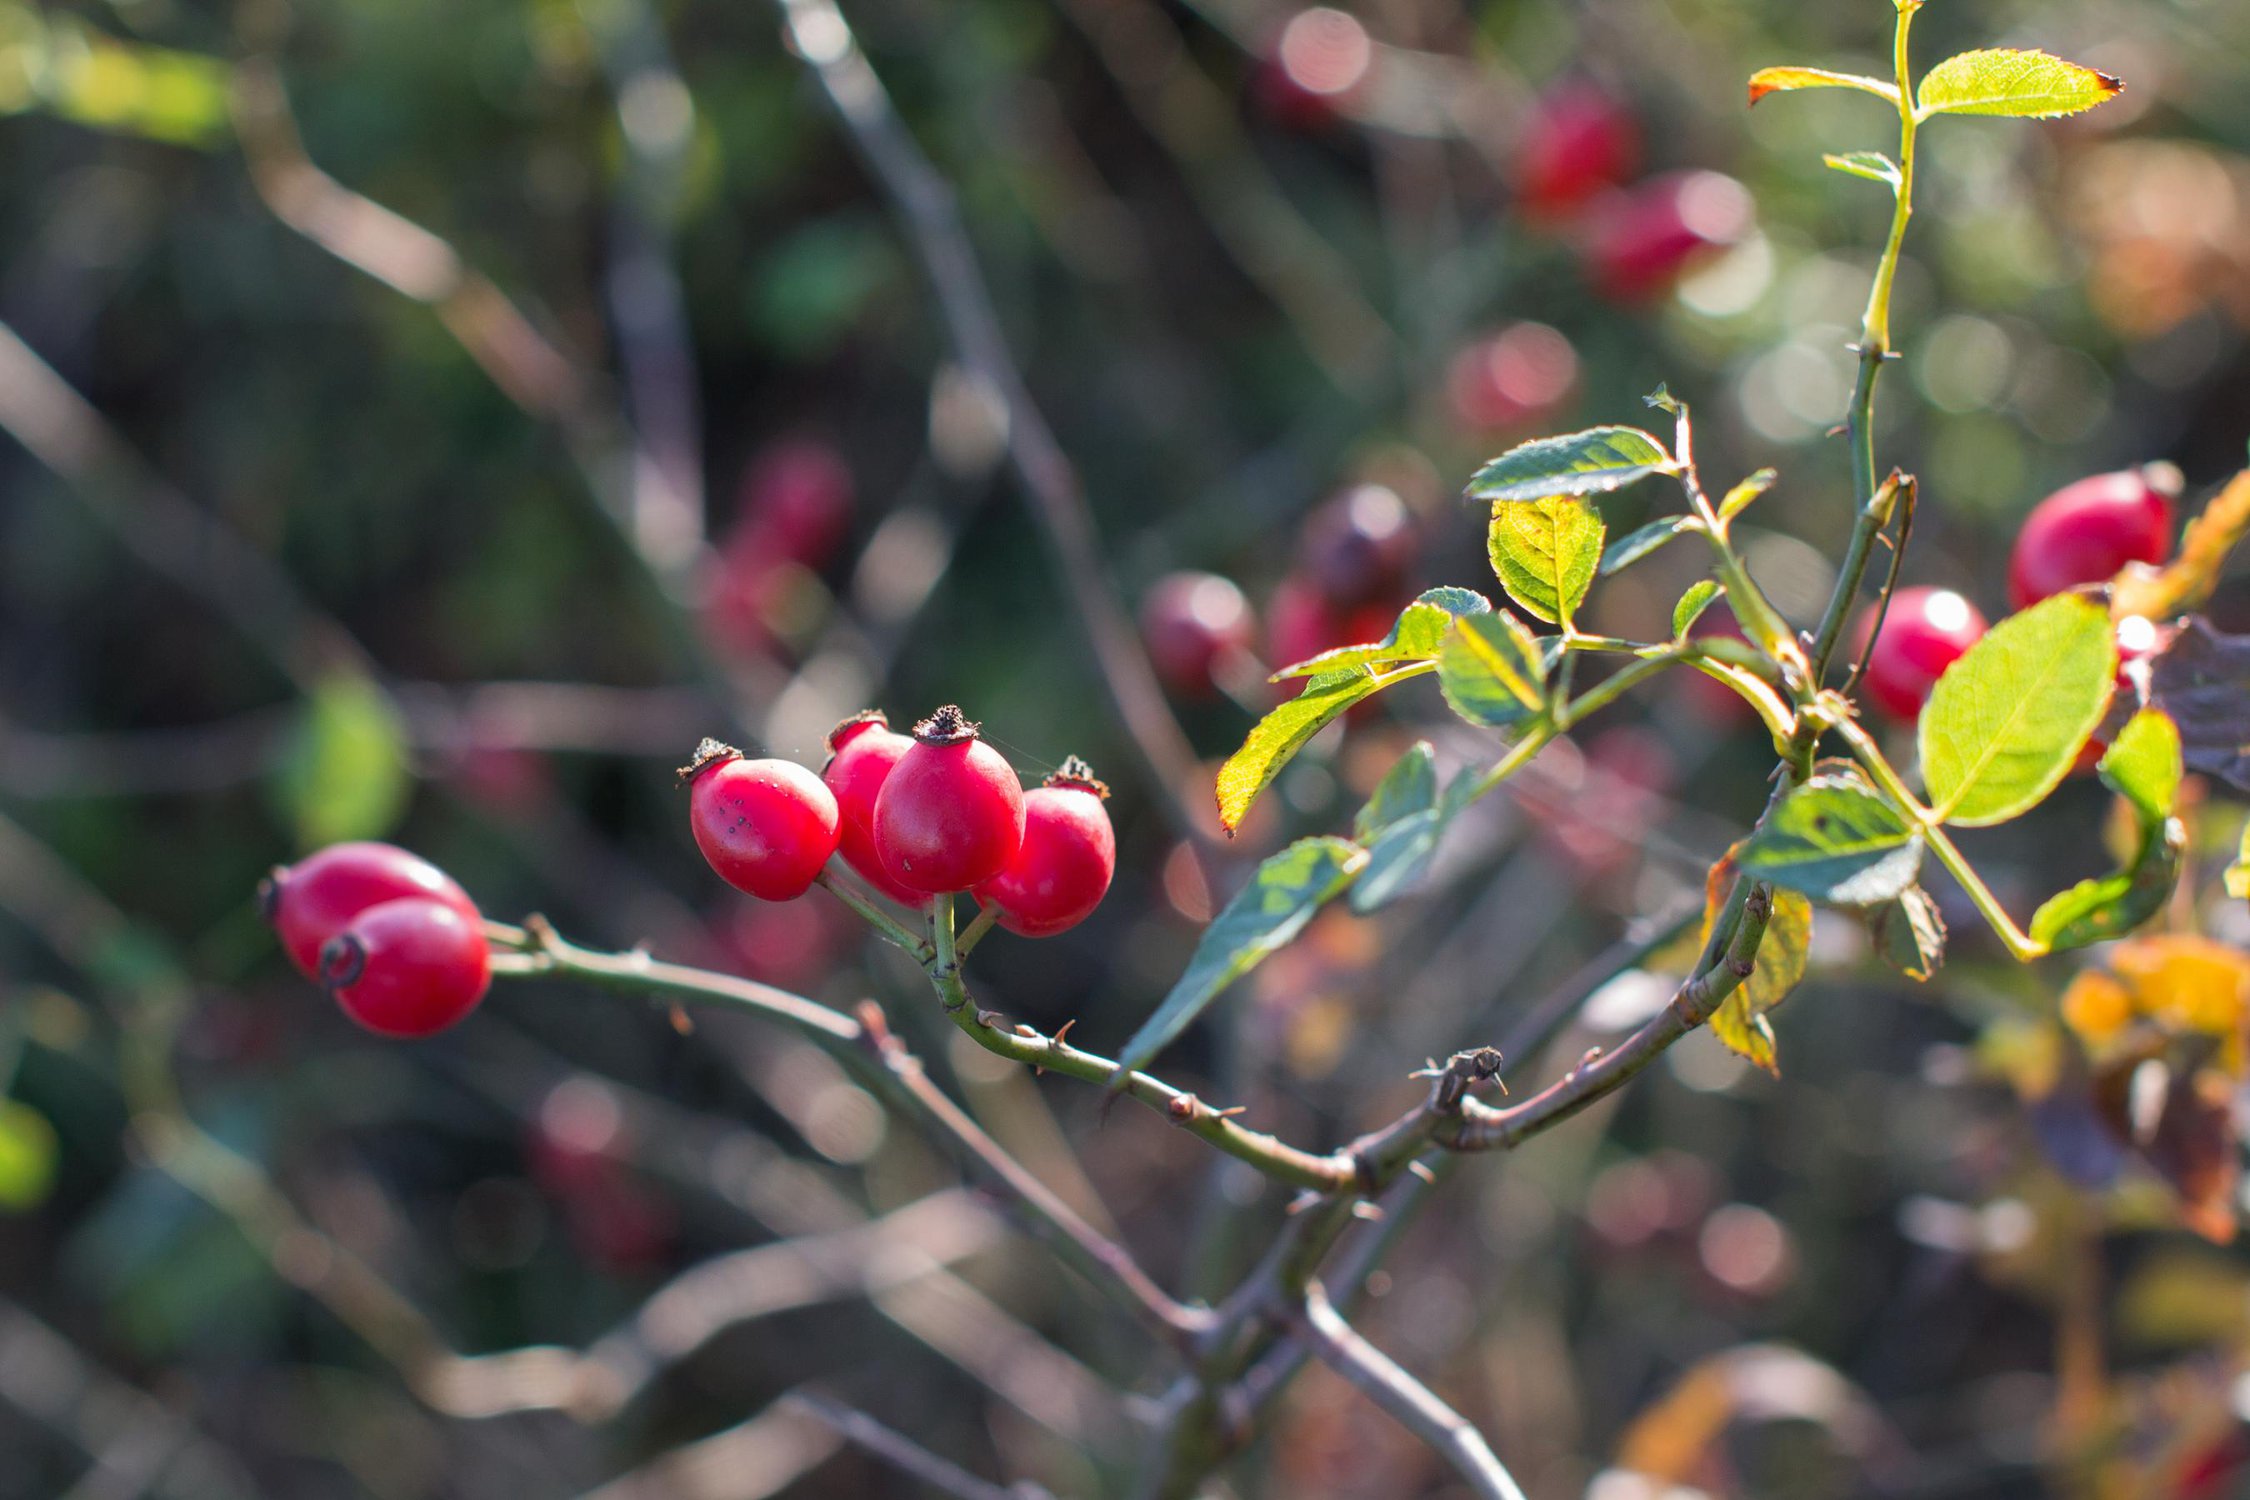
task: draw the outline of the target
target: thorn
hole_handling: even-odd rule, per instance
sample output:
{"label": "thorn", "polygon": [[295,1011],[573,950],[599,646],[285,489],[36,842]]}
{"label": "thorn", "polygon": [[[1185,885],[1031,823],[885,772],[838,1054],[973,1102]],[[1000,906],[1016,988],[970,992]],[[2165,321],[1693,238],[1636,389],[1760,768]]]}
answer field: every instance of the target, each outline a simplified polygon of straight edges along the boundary
{"label": "thorn", "polygon": [[674,1000],[669,1008],[669,1020],[673,1030],[679,1035],[684,1037],[694,1034],[695,1027],[692,1019],[682,1004]]}
{"label": "thorn", "polygon": [[1437,1180],[1434,1170],[1420,1160],[1410,1160],[1406,1169],[1424,1183],[1434,1185]]}
{"label": "thorn", "polygon": [[1381,1222],[1387,1215],[1379,1204],[1365,1200],[1358,1200],[1352,1206],[1351,1213],[1354,1218],[1372,1222]]}
{"label": "thorn", "polygon": [[1218,1119],[1231,1119],[1247,1113],[1249,1106],[1234,1106],[1217,1110],[1212,1112]]}
{"label": "thorn", "polygon": [[975,1013],[975,1022],[979,1027],[990,1030],[998,1029],[998,1023],[1004,1019],[1001,1013],[980,1008]]}
{"label": "thorn", "polygon": [[1076,1016],[1066,1020],[1053,1035],[1051,1039],[1056,1046],[1061,1046],[1076,1023]]}
{"label": "thorn", "polygon": [[1320,1194],[1308,1190],[1300,1192],[1286,1207],[1284,1215],[1294,1217],[1310,1209],[1322,1201]]}
{"label": "thorn", "polygon": [[1027,1023],[1017,1023],[1013,1030],[1016,1036],[1038,1039],[1040,1035],[1036,1029]]}

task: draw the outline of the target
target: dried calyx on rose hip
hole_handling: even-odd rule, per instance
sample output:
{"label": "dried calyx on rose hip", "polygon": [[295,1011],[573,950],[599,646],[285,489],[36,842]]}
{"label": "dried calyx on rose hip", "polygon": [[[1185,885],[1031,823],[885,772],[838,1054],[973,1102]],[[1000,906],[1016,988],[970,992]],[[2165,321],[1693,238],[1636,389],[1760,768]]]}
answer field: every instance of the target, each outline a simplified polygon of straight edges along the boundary
{"label": "dried calyx on rose hip", "polygon": [[309,978],[319,981],[322,948],[363,911],[393,899],[416,897],[438,901],[459,911],[473,927],[482,921],[481,914],[462,887],[432,863],[398,846],[374,842],[349,842],[324,847],[292,866],[277,866],[257,888],[258,905],[296,967]]}
{"label": "dried calyx on rose hip", "polygon": [[874,828],[875,803],[894,766],[913,747],[914,740],[891,729],[886,714],[873,708],[842,721],[827,737],[831,755],[821,774],[836,801],[839,815],[839,853],[848,867],[881,893],[902,904],[918,907],[926,903],[927,895],[892,878],[876,847]]}
{"label": "dried calyx on rose hip", "polygon": [[490,954],[480,923],[446,903],[417,896],[387,901],[358,913],[344,930],[327,941],[320,954],[319,977],[349,1018],[371,1031],[394,1038],[424,1038],[455,1025],[475,1009],[490,986]]}
{"label": "dried calyx on rose hip", "polygon": [[914,743],[897,761],[882,785],[874,810],[874,845],[885,868],[896,882],[913,891],[940,893],[965,891],[997,874],[1018,851],[1025,829],[1024,794],[1019,780],[1003,756],[979,737],[979,728],[957,707],[948,704],[914,726]]}
{"label": "dried calyx on rose hip", "polygon": [[679,775],[689,785],[691,832],[713,870],[730,885],[761,900],[784,901],[804,895],[840,844],[837,799],[819,777],[793,762],[775,759],[746,759],[737,748],[706,738]]}
{"label": "dried calyx on rose hip", "polygon": [[974,888],[979,904],[998,908],[1000,926],[1029,938],[1053,935],[1078,925],[1099,905],[1113,878],[1116,860],[1114,832],[1104,805],[1108,790],[1086,762],[1074,756],[1025,797],[1025,827],[1020,849],[998,875]]}

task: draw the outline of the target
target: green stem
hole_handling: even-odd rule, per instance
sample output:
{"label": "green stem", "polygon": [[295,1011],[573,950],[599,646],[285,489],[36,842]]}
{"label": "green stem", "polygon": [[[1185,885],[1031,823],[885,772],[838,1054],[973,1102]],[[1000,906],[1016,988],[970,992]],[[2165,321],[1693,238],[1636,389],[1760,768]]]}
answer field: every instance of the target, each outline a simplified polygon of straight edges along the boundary
{"label": "green stem", "polygon": [[860,892],[847,880],[840,877],[832,870],[822,870],[816,881],[851,909],[888,941],[925,961],[932,953],[929,943],[887,913],[870,898]]}
{"label": "green stem", "polygon": [[1001,914],[999,906],[981,905],[977,915],[967,927],[961,931],[956,946],[957,956],[964,961],[981,940],[997,923]]}

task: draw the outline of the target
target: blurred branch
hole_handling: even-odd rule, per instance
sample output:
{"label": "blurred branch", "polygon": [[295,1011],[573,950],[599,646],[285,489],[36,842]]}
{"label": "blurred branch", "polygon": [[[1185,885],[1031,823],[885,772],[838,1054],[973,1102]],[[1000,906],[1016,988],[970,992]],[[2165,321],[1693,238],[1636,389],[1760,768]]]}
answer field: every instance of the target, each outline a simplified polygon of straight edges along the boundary
{"label": "blurred branch", "polygon": [[1317,1282],[1308,1287],[1295,1326],[1317,1357],[1454,1466],[1475,1494],[1485,1500],[1525,1500],[1524,1494],[1474,1426],[1360,1334],[1334,1308]]}
{"label": "blurred branch", "polygon": [[580,1496],[578,1500],[769,1500],[843,1448],[844,1440],[833,1426],[783,1399],[747,1421],[704,1438],[672,1448],[641,1466]]}
{"label": "blurred branch", "polygon": [[701,541],[700,497],[683,496],[667,473],[671,465],[640,459],[638,438],[601,396],[601,382],[539,331],[495,283],[467,264],[445,239],[346,187],[322,171],[307,154],[278,71],[269,57],[253,56],[236,65],[232,100],[236,129],[256,192],[280,222],[347,264],[433,311],[462,348],[515,405],[557,429],[595,494],[654,574],[672,588],[680,588]]}
{"label": "blurred branch", "polygon": [[1331,382],[1348,392],[1377,380],[1397,337],[1362,294],[1347,263],[1281,193],[1236,124],[1235,102],[1202,70],[1167,11],[1147,0],[1058,0],[1060,9],[1094,48],[1136,116],[1171,156],[1192,196],[1237,267],[1279,307]]}
{"label": "blurred branch", "polygon": [[1009,350],[993,302],[957,213],[952,191],[909,134],[834,0],[777,0],[792,46],[806,62],[899,217],[932,285],[960,362],[974,384],[1003,417],[1008,456],[1062,575],[1063,592],[1088,634],[1107,688],[1181,835],[1207,843],[1209,818],[1201,815],[1198,760],[1168,706],[1128,613],[1102,566],[1098,537],[1079,477],[1029,392]]}
{"label": "blurred branch", "polygon": [[[563,682],[492,682],[461,687],[432,683],[395,683],[388,686],[416,748],[442,756],[477,749],[516,749],[672,758],[709,723],[710,699],[696,689],[626,688]],[[0,788],[21,798],[208,792],[258,778],[279,765],[302,721],[299,709],[285,704],[199,725],[96,733],[48,733],[0,720]]]}
{"label": "blurred branch", "polygon": [[167,577],[225,619],[302,691],[339,663],[368,667],[364,653],[344,628],[312,606],[284,571],[215,515],[191,501],[149,468],[114,427],[6,324],[0,324],[0,426],[64,482],[121,544],[151,570]]}
{"label": "blurred branch", "polygon": [[15,1302],[0,1297],[0,1399],[74,1442],[96,1461],[67,1493],[68,1500],[125,1500],[147,1492],[173,1500],[250,1500],[262,1491],[236,1456],[190,1427],[182,1417],[153,1396],[101,1368],[68,1339]]}
{"label": "blurred branch", "polygon": [[975,1477],[864,1413],[814,1393],[799,1391],[781,1398],[779,1404],[803,1409],[833,1429],[839,1436],[925,1486],[957,1500],[1053,1500],[1046,1489],[1026,1481],[1005,1488]]}

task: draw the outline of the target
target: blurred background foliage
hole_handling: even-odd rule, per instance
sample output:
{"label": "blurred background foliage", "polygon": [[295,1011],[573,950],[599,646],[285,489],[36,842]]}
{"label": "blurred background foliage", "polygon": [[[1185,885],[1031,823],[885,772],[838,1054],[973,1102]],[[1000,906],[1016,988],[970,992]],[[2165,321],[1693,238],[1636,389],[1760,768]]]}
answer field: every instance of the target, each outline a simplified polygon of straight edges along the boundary
{"label": "blurred background foliage", "polygon": [[[1133,1335],[1021,1242],[972,1235],[874,1292],[812,1296],[670,1358],[615,1419],[469,1414],[426,1339],[465,1354],[594,1341],[687,1266],[902,1206],[953,1179],[815,1052],[717,1016],[694,1024],[561,988],[505,986],[461,1031],[413,1048],[370,1045],[285,967],[247,898],[264,869],[322,841],[389,836],[444,864],[498,917],[543,910],[576,937],[741,969],[841,1004],[874,993],[998,1136],[1118,1229],[1167,1283],[1217,1296],[1285,1207],[1180,1135],[947,1046],[910,980],[824,901],[755,909],[716,887],[688,840],[670,769],[708,731],[819,765],[828,724],[871,703],[901,719],[959,700],[1029,777],[1082,753],[1115,785],[1121,874],[1103,910],[1066,937],[978,953],[988,1003],[1114,1048],[1164,992],[1230,875],[1180,841],[1094,670],[1077,612],[1004,468],[989,396],[959,370],[916,255],[765,6],[615,0],[0,4],[0,1072],[0,1495],[570,1496],[638,1471],[654,1495],[908,1493],[771,1401],[809,1381],[967,1464],[1087,1495],[1122,1482],[1149,1373]],[[950,181],[1026,383],[1080,471],[1108,573],[1129,603],[1181,567],[1229,575],[1280,634],[1289,584],[1319,571],[1317,508],[1368,484],[1396,497],[1416,586],[1483,579],[1482,517],[1453,498],[1476,461],[1535,431],[1630,420],[1659,381],[1696,405],[1705,471],[1782,470],[1747,536],[1753,570],[1801,624],[1823,598],[1850,518],[1838,422],[1884,201],[1819,155],[1888,143],[1884,109],[1842,92],[1742,106],[1749,71],[1791,59],[1879,71],[1888,7],[1701,0],[1380,0],[1309,20],[1264,0],[861,0],[846,11],[914,134]],[[2232,1235],[2243,968],[2206,953],[2212,1012],[2183,1009],[2174,949],[2019,971],[1963,922],[1953,966],[1919,991],[1871,965],[1855,928],[1823,919],[1813,979],[1779,1016],[1779,1080],[1694,1036],[1626,1097],[1506,1160],[1471,1164],[1376,1277],[1370,1333],[1465,1408],[1536,1497],[2240,1494],[2250,1274]],[[1999,616],[2011,528],[2046,491],[2091,471],[2170,459],[2197,500],[2240,466],[2250,418],[2250,12],[2223,0],[1945,4],[1917,32],[1922,59],[1994,40],[2045,46],[2128,79],[2121,102],[2055,126],[1948,128],[1930,140],[1878,450],[1922,480],[1909,580],[1956,587]],[[1466,824],[1427,895],[1373,922],[1329,914],[1174,1059],[1289,1138],[1337,1140],[1395,1113],[1422,1058],[1493,1034],[1642,916],[1673,915],[1765,798],[1763,737],[1687,681],[1646,693]],[[1228,1482],[1245,1496],[1448,1494],[1429,1456],[1317,1372]],[[1249,854],[1337,825],[1414,736],[1475,756],[1431,690],[1404,691],[1296,764],[1244,836]],[[2103,794],[2076,782],[2041,816],[1968,842],[2013,906],[2103,865]],[[2188,1157],[2127,1163],[2101,1083],[2155,1046],[2211,1086]],[[1539,205],[1526,144],[1568,97],[1608,101],[1639,143],[1607,196]],[[2241,947],[2250,919],[2215,888],[2241,816],[2204,804],[2188,892],[2161,925]],[[1660,635],[1693,562],[1665,554],[1597,591],[1590,629]],[[1178,708],[1199,755],[1223,756],[1266,699],[1250,669]],[[1638,971],[1599,994],[1558,1058],[1630,1024],[1648,991]],[[1677,254],[1617,243],[1659,198],[1687,230]],[[2211,613],[2250,629],[2250,589],[2235,578]],[[698,1440],[701,1469],[635,1470]]]}

